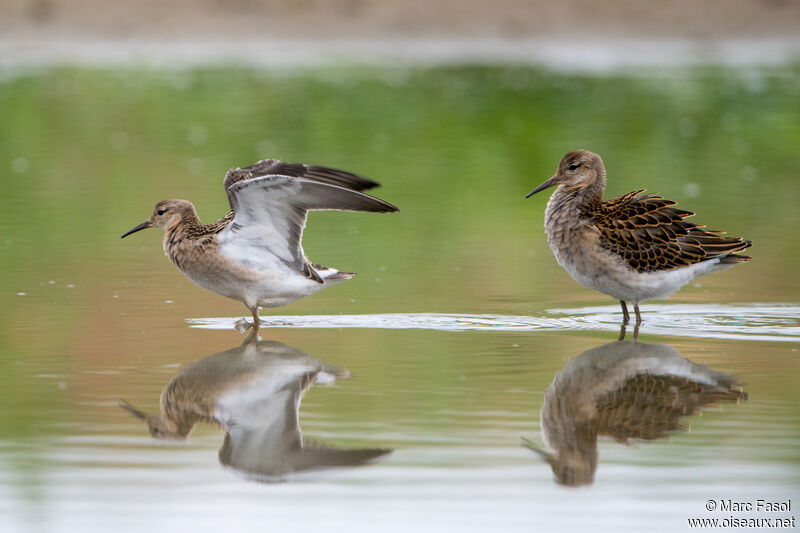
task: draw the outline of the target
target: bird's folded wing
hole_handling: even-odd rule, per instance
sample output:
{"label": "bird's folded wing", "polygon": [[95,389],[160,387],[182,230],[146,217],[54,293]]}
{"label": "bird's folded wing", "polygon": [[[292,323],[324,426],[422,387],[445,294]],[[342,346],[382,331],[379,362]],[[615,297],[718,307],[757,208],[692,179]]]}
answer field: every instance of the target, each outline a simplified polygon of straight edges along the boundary
{"label": "bird's folded wing", "polygon": [[220,245],[226,253],[246,262],[259,262],[265,253],[276,256],[297,271],[310,279],[322,282],[321,278],[305,258],[301,243],[302,235],[309,210],[336,210],[382,212],[398,211],[396,207],[386,202],[360,192],[308,179],[282,175],[267,175],[236,182],[231,185],[228,191],[234,215],[233,221],[220,233]]}
{"label": "bird's folded wing", "polygon": [[599,233],[602,246],[622,259],[632,268],[640,272],[651,272],[676,268],[740,251],[750,246],[750,242],[737,238],[724,237],[720,232],[707,230],[702,226],[683,220],[695,214],[675,207],[676,203],[654,195],[642,195],[642,189],[611,200],[589,204],[583,208],[583,215],[589,218]]}
{"label": "bird's folded wing", "polygon": [[596,400],[597,416],[595,421],[598,434],[610,436],[619,442],[626,443],[631,439],[653,440],[665,437],[672,431],[684,429],[681,418],[698,414],[702,408],[715,404],[727,402],[738,402],[744,395],[731,375],[721,374],[722,380],[718,383],[704,383],[689,377],[675,375],[642,373],[631,377]]}

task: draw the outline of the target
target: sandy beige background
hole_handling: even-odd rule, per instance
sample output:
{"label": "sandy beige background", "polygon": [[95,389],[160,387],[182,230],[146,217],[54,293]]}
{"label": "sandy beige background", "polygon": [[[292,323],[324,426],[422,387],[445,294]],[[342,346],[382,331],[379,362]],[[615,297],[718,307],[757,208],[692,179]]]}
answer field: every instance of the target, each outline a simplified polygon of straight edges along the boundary
{"label": "sandy beige background", "polygon": [[70,38],[113,39],[149,38],[158,39],[298,39],[411,37],[522,37],[573,36],[577,39],[604,37],[642,37],[694,39],[800,37],[800,0],[563,0],[143,0],[0,0],[0,39]]}

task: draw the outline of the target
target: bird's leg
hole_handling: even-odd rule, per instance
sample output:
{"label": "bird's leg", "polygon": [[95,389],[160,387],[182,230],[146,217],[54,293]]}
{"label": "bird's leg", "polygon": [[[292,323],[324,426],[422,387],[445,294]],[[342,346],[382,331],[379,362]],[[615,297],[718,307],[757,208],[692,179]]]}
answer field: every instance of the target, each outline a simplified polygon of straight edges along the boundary
{"label": "bird's leg", "polygon": [[630,320],[630,316],[625,302],[626,301],[620,300],[621,307],[623,312],[623,321],[620,328],[620,333],[618,338],[618,342],[624,340],[626,335],[626,327]]}
{"label": "bird's leg", "polygon": [[258,340],[258,329],[253,327],[251,327],[250,329],[249,327],[249,332],[245,338],[242,343],[242,345],[246,345]]}
{"label": "bird's leg", "polygon": [[623,314],[623,326],[628,324],[630,321],[630,316],[627,307],[626,302],[622,300],[620,300],[620,302]]}
{"label": "bird's leg", "polygon": [[254,331],[256,331],[257,332],[260,326],[260,321],[258,313],[258,305],[255,305],[251,310],[254,321],[253,320],[253,325]]}
{"label": "bird's leg", "polygon": [[642,322],[642,320],[639,308],[638,302],[634,304],[634,309],[636,317],[636,321],[634,329],[634,340],[638,340],[638,338],[639,328]]}

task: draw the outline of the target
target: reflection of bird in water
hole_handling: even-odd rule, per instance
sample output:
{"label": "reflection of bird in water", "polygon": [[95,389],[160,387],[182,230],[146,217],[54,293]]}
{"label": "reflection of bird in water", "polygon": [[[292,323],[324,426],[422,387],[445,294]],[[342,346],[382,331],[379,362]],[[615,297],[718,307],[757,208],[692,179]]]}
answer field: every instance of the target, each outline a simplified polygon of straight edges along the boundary
{"label": "reflection of bird in water", "polygon": [[523,439],[524,445],[536,452],[550,465],[558,482],[572,487],[593,483],[598,460],[597,437],[606,435],[625,445],[630,439],[653,440],[667,436],[671,431],[685,429],[680,417],[695,415],[703,408],[715,403],[736,402],[747,398],[735,377],[683,358],[671,345],[618,341],[591,349],[573,358],[555,377],[545,394],[540,416],[543,440],[555,451],[551,453],[536,448],[528,439]]}
{"label": "reflection of bird in water", "polygon": [[150,227],[159,227],[165,230],[163,242],[164,252],[182,273],[195,284],[227,297],[243,302],[252,313],[255,329],[259,328],[258,308],[285,305],[352,277],[356,274],[313,264],[306,258],[301,242],[308,210],[338,210],[376,212],[395,212],[397,207],[360,191],[379,186],[375,181],[340,170],[303,164],[289,164],[269,159],[244,168],[230,170],[223,181],[232,211],[220,220],[207,224],[201,222],[192,204],[185,200],[168,200],[157,203],[151,217],[127,232],[122,237]]}
{"label": "reflection of bird in water", "polygon": [[146,414],[121,400],[120,405],[135,416],[146,421],[152,436],[161,439],[185,439],[198,422],[211,422],[222,426],[226,433],[219,455],[220,462],[252,479],[263,481],[275,481],[287,474],[326,468],[358,466],[391,452],[386,449],[340,449],[319,445],[304,445],[297,411],[303,394],[317,379],[348,378],[348,372],[331,367],[301,351],[277,341],[246,342],[239,347],[210,356],[194,363],[169,382],[161,394],[161,413],[153,415]]}
{"label": "reflection of bird in water", "polygon": [[749,257],[735,254],[752,245],[741,238],[723,236],[722,232],[706,230],[703,226],[684,220],[695,213],[673,207],[677,203],[654,195],[643,195],[644,190],[638,190],[610,200],[601,199],[606,187],[606,171],[600,156],[585,150],[576,150],[566,154],[560,162],[556,174],[529,193],[528,197],[551,186],[559,185],[547,204],[545,226],[549,244],[559,264],[580,284],[619,299],[623,313],[623,326],[630,322],[626,302],[633,302],[636,319],[634,338],[638,337],[638,327],[641,322],[639,303],[644,300],[665,298],[698,277],[750,261]]}

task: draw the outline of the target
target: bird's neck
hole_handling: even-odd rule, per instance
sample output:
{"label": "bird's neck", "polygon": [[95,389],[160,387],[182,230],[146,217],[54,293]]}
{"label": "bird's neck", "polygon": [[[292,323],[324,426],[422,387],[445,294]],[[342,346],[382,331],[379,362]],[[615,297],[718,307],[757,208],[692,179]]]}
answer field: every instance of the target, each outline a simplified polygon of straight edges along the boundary
{"label": "bird's neck", "polygon": [[591,203],[601,201],[605,190],[606,182],[604,174],[601,174],[593,183],[587,186],[579,187],[572,187],[565,185],[560,185],[552,195],[548,204],[548,208],[567,211],[574,210],[579,210],[580,206]]}
{"label": "bird's neck", "polygon": [[597,201],[601,201],[606,187],[606,181],[605,172],[601,170],[598,174],[594,182],[590,185],[582,190],[578,195],[582,203],[585,203]]}
{"label": "bird's neck", "polygon": [[548,242],[558,258],[561,250],[569,248],[575,241],[575,234],[583,231],[588,221],[583,215],[585,207],[601,201],[605,186],[604,176],[600,176],[594,183],[585,187],[571,187],[564,185],[559,186],[549,199],[545,213],[545,228],[548,235]]}
{"label": "bird's neck", "polygon": [[165,236],[165,241],[171,240],[172,241],[179,237],[195,237],[204,233],[205,225],[202,223],[194,210],[183,213],[181,217],[177,219],[166,229]]}
{"label": "bird's neck", "polygon": [[192,244],[207,233],[205,230],[205,226],[199,219],[195,213],[191,212],[183,215],[180,219],[173,223],[166,229],[162,243],[164,252],[179,269],[183,270],[187,257],[187,252],[193,249]]}
{"label": "bird's neck", "polygon": [[161,402],[161,412],[160,417],[164,428],[168,430],[173,438],[186,438],[198,422],[203,421],[209,421],[209,417],[198,414],[197,409],[187,408],[180,402],[176,402],[174,398],[166,397],[162,397]]}

